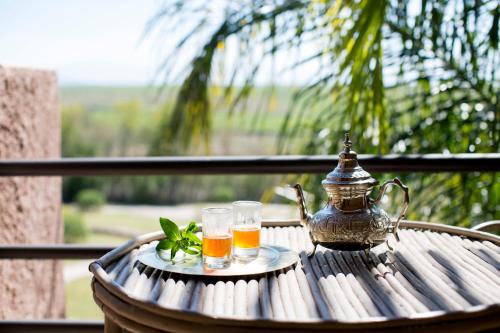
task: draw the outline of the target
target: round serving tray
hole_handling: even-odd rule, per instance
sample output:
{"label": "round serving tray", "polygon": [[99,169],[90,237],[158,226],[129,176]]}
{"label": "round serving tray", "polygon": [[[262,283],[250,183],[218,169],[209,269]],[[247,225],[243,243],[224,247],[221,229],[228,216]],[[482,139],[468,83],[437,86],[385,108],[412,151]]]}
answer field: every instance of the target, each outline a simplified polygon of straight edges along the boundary
{"label": "round serving tray", "polygon": [[222,269],[209,269],[203,265],[201,256],[194,256],[182,254],[177,256],[174,262],[169,259],[170,255],[170,251],[156,251],[154,245],[138,252],[137,259],[142,263],[150,267],[173,273],[198,276],[218,276],[235,277],[262,274],[275,271],[286,268],[296,263],[298,259],[298,254],[292,250],[279,246],[262,244],[257,259],[247,263],[236,262],[232,262],[228,268]]}
{"label": "round serving tray", "polygon": [[[135,265],[137,251],[150,246],[164,237],[163,231],[139,236],[108,253],[90,265],[90,269],[94,276],[92,283],[94,299],[106,316],[106,327],[109,331],[125,329],[132,331],[157,332],[170,332],[174,331],[214,333],[225,331],[244,333],[269,331],[278,332],[344,332],[348,331],[393,332],[409,331],[426,333],[433,332],[473,332],[499,329],[500,303],[483,303],[476,305],[465,305],[461,309],[439,307],[434,310],[400,315],[374,316],[347,321],[321,315],[317,318],[293,316],[277,317],[275,312],[259,313],[250,312],[255,305],[271,309],[274,301],[283,311],[284,306],[293,313],[294,303],[301,294],[293,291],[304,286],[301,281],[307,284],[311,280],[312,302],[306,304],[320,304],[322,291],[309,264],[289,272],[256,279],[242,279],[236,283],[220,281],[215,284],[192,278],[187,282],[174,276],[165,281],[163,275],[155,273],[150,274],[146,268],[141,275]],[[463,251],[475,250],[475,254],[496,268],[500,237],[480,231],[424,222],[402,221],[401,228],[414,236],[436,236],[435,241],[427,240],[428,245],[441,246],[461,244]],[[302,232],[297,221],[263,222],[263,227],[278,227],[275,231],[286,229],[293,231],[300,241],[290,248],[310,250],[312,246],[303,246],[304,239],[308,241],[306,231]],[[222,316],[215,312],[216,297],[227,300],[247,315]],[[356,282],[365,278],[357,275],[357,262],[347,262],[346,269],[354,269]],[[164,283],[166,295],[179,296],[162,298],[155,294]],[[437,292],[430,292],[428,296],[435,300],[447,301],[448,297],[436,297]],[[369,290],[377,291],[381,287],[389,284],[368,284]],[[418,286],[432,291],[434,284],[424,282]],[[407,272],[412,276],[424,274],[426,269]],[[391,278],[392,274],[381,274],[373,277],[379,279]],[[318,281],[327,288],[325,292],[332,293],[330,286],[323,281]],[[259,298],[247,297],[256,295],[263,287],[264,293]],[[376,295],[392,297],[381,289]],[[169,301],[175,301],[184,306],[172,307]],[[413,257],[410,253],[401,255],[402,259]],[[394,264],[407,265],[399,258]],[[189,302],[185,303],[186,295],[192,295]],[[440,291],[439,287],[434,287],[442,295],[447,293]],[[449,288],[449,284],[443,283],[444,289]],[[464,286],[456,290],[461,293]],[[416,248],[416,255],[422,250]],[[309,262],[304,255],[301,259]],[[321,251],[315,257],[321,257]],[[152,289],[148,295],[146,290]]]}

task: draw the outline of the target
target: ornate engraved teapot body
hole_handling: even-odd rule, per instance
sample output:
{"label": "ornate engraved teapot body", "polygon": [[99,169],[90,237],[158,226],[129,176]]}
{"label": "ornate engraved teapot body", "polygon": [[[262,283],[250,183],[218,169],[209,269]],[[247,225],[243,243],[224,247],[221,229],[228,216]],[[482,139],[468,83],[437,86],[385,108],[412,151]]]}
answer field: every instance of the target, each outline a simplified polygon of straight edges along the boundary
{"label": "ornate engraved teapot body", "polygon": [[[313,215],[308,214],[301,186],[297,183],[294,187],[297,195],[297,200],[300,211],[301,223],[309,229],[310,236],[314,246],[313,255],[318,244],[331,249],[352,251],[357,250],[368,249],[384,242],[390,232],[396,234],[400,221],[404,218],[409,202],[408,188],[397,178],[385,182],[381,187],[378,197],[374,199],[369,197],[373,188],[380,183],[359,166],[356,153],[350,149],[352,144],[347,133],[346,135],[344,149],[339,155],[339,161],[337,167],[322,181],[322,185],[328,194],[329,200],[325,207]],[[386,212],[376,205],[383,196],[388,185],[397,185],[405,192],[403,208],[397,220],[393,222]]]}

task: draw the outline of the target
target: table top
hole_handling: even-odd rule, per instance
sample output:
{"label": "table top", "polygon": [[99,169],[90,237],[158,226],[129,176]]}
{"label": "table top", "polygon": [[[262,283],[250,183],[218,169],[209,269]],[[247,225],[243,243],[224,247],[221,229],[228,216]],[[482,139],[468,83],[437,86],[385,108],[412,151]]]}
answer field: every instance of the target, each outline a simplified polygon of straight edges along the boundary
{"label": "table top", "polygon": [[[160,308],[176,310],[206,318],[234,319],[248,321],[264,321],[313,323],[322,322],[359,323],[372,323],[403,319],[431,318],[456,313],[467,313],[494,309],[494,314],[499,315],[500,293],[500,247],[493,241],[469,238],[449,232],[442,232],[425,228],[410,228],[408,224],[398,232],[400,241],[390,238],[391,251],[385,244],[372,249],[368,256],[362,251],[334,251],[320,247],[312,259],[306,256],[313,248],[306,230],[302,226],[264,227],[261,233],[262,243],[288,247],[300,254],[300,262],[293,267],[261,276],[238,279],[204,278],[192,278],[160,271],[146,266],[136,260],[138,247],[128,252],[124,247],[122,252],[107,257],[91,269],[94,273],[100,288],[111,294],[123,293],[121,301],[139,306],[144,303],[154,312]],[[144,249],[157,243],[150,238],[138,248]],[[106,298],[97,296],[95,301],[106,303]],[[162,237],[159,233],[153,239]]]}

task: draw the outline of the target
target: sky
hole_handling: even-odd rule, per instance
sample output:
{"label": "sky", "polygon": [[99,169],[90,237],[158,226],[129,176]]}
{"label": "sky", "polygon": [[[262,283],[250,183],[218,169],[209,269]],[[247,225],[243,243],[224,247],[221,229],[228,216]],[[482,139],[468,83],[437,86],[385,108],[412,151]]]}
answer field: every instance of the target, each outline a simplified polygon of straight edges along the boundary
{"label": "sky", "polygon": [[[114,86],[147,85],[161,83],[163,76],[155,75],[164,57],[184,34],[192,29],[195,22],[183,21],[175,31],[163,31],[145,35],[145,29],[148,22],[161,7],[163,0],[0,0],[0,65],[41,68],[55,70],[61,86],[89,85]],[[293,55],[284,50],[277,53],[274,64],[269,57],[262,61],[260,70],[255,79],[256,85],[266,85],[273,83],[285,85],[309,83],[310,73],[316,73],[321,63],[308,63],[292,71],[282,71],[293,64],[299,54],[303,58],[317,51],[317,47],[305,44]],[[199,49],[199,41],[205,42],[201,36],[192,46],[185,48],[177,55],[176,62],[170,73],[178,81],[166,82],[170,84],[180,84],[182,76],[175,75],[176,70],[182,72]],[[228,41],[223,61],[226,68],[233,68],[238,58],[238,45],[235,39]],[[212,79],[214,83],[230,82],[232,74],[230,70],[221,75],[214,73]],[[246,81],[244,76],[247,71],[243,67],[236,78],[235,83],[242,84]],[[217,12],[217,2],[212,2],[213,12]],[[249,64],[248,71],[254,66]]]}
{"label": "sky", "polygon": [[[192,29],[189,21],[184,21],[178,30],[161,34],[155,33],[145,36],[145,28],[148,21],[162,5],[163,0],[0,0],[0,65],[42,68],[56,70],[61,86],[82,85],[121,86],[159,84],[160,76],[155,76],[164,56],[184,34]],[[256,84],[265,85],[274,80],[273,74],[290,65],[293,60],[287,53],[276,54],[276,72],[271,71],[272,65],[270,59],[263,60],[262,69],[256,77]],[[178,56],[174,70],[181,70],[187,66],[197,51],[195,46],[184,49]],[[287,72],[275,81],[282,84],[301,83],[300,78],[309,76],[294,72]],[[231,68],[238,57],[236,52],[237,44],[229,43],[233,47],[228,47],[224,62],[227,68]],[[232,73],[228,72],[220,77],[214,77],[214,82],[229,82]],[[297,71],[309,74],[315,70],[317,65],[307,65]],[[244,82],[244,77],[236,77],[236,82],[240,84]],[[218,10],[215,1],[213,10]],[[179,81],[168,83],[179,84]]]}
{"label": "sky", "polygon": [[42,0],[0,0],[0,65],[31,67],[57,70],[60,85],[139,85],[150,84],[159,61],[157,49],[152,39],[143,39],[145,25],[162,3],[157,0]]}

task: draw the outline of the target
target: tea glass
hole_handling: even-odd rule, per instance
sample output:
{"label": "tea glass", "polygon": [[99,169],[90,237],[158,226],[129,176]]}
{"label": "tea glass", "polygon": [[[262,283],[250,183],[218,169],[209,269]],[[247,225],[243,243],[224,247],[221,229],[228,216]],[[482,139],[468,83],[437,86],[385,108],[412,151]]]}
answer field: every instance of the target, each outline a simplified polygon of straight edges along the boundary
{"label": "tea glass", "polygon": [[231,231],[232,217],[231,208],[204,208],[202,211],[202,235],[203,239],[202,246],[202,250],[203,262],[205,266],[211,269],[216,269],[227,268],[231,262],[232,236]]}
{"label": "tea glass", "polygon": [[232,227],[233,235],[233,258],[238,261],[250,261],[256,259],[259,253],[260,243],[261,215],[262,205],[260,202],[252,201],[236,201],[232,203],[233,211],[233,223]]}

